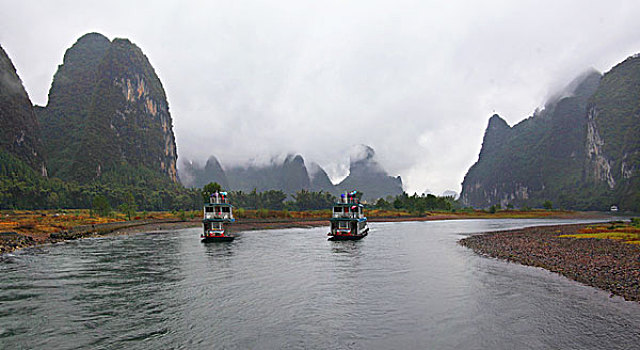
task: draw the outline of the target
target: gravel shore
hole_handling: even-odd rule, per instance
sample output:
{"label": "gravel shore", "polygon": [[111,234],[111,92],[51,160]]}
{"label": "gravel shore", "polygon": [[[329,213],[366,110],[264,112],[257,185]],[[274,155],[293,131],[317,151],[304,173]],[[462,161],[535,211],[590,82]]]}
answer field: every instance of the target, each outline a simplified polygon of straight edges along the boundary
{"label": "gravel shore", "polygon": [[521,229],[487,233],[468,237],[459,241],[460,244],[471,249],[480,254],[519,263],[525,265],[540,267],[563,275],[573,280],[608,291],[615,295],[622,296],[625,300],[640,302],[640,245],[623,243],[617,240],[588,238],[584,239],[558,237],[559,235],[574,234],[589,225],[568,225],[533,227]]}

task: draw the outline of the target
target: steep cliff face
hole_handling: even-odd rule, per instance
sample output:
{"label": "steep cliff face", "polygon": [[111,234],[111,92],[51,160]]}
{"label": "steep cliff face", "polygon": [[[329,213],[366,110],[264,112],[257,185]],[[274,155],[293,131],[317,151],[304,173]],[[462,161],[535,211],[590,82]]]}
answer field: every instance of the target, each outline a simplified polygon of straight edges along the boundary
{"label": "steep cliff face", "polygon": [[594,72],[588,73],[570,85],[571,91],[551,100],[542,110],[500,135],[496,135],[491,121],[487,130],[478,162],[471,167],[464,180],[462,198],[464,204],[481,207],[497,204],[508,204],[537,206],[546,200],[551,200],[556,206],[569,208],[606,210],[610,205],[617,205],[624,210],[640,211],[640,59],[637,55],[627,59],[602,76]]}
{"label": "steep cliff face", "polygon": [[12,62],[2,47],[0,45],[0,126],[0,149],[14,155],[42,175],[47,177],[47,169],[45,164],[39,132],[38,122],[30,100]]}
{"label": "steep cliff face", "polygon": [[565,206],[577,206],[576,188],[582,182],[585,157],[585,139],[587,135],[587,118],[585,113],[588,100],[597,89],[601,76],[598,72],[590,71],[572,83],[557,97],[552,98],[542,110],[511,128],[495,114],[490,120],[486,131],[478,161],[471,167],[464,179],[461,199],[464,204],[479,207],[485,207],[496,204],[506,206],[507,204],[537,206],[546,200],[552,200],[557,204]]}
{"label": "steep cliff face", "polygon": [[596,121],[598,117],[598,111],[594,108],[592,108],[588,111],[586,148],[587,156],[587,169],[585,169],[586,174],[594,182],[604,182],[608,185],[609,189],[614,189],[616,182],[612,175],[611,166],[611,161],[604,153],[604,141],[600,135]]}
{"label": "steep cliff face", "polygon": [[[501,118],[497,115],[493,115],[490,119],[483,139],[483,143],[478,162],[472,166],[464,180],[461,198],[464,204],[482,207],[495,203],[516,202],[528,199],[532,184],[530,182],[526,185],[518,178],[522,175],[513,172],[516,167],[523,167],[528,168],[527,162],[519,158],[517,153],[509,151],[512,146],[515,131]],[[535,183],[536,187],[540,187],[540,183]],[[520,168],[521,172],[527,169]]]}
{"label": "steep cliff face", "polygon": [[148,59],[136,45],[125,39],[109,40],[100,34],[92,33],[82,37],[66,52],[64,61],[55,76],[49,95],[49,102],[46,108],[40,110],[39,114],[42,125],[51,132],[45,140],[50,151],[55,173],[59,177],[85,182],[98,179],[108,172],[126,172],[129,167],[151,170],[176,183],[177,179],[176,161],[177,155],[172,122],[164,89]]}
{"label": "steep cliff face", "polygon": [[585,176],[587,183],[599,189],[602,196],[611,198],[611,202],[618,205],[624,209],[640,210],[640,55],[635,55],[618,64],[603,76],[601,84],[590,100],[588,108],[588,130],[585,145],[587,152],[585,171]]}
{"label": "steep cliff face", "polygon": [[91,33],[83,36],[70,48],[65,53],[63,62],[55,73],[49,93],[47,107],[36,107],[37,115],[43,130],[42,135],[43,143],[48,152],[48,160],[51,176],[67,179],[71,178],[73,162],[80,149],[81,137],[92,103],[99,72],[97,68],[110,45],[110,41],[101,34]]}

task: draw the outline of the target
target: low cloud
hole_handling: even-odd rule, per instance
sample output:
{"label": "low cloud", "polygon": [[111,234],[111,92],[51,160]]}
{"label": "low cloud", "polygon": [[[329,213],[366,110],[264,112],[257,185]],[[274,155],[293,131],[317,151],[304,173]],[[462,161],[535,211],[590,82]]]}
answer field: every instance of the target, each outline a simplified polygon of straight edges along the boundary
{"label": "low cloud", "polygon": [[83,33],[98,31],[110,38],[127,37],[146,53],[167,91],[180,157],[205,162],[209,155],[215,155],[223,165],[266,164],[276,155],[301,154],[307,163],[317,162],[336,183],[348,173],[350,151],[354,145],[365,144],[375,149],[377,161],[392,175],[401,175],[407,191],[420,193],[428,187],[438,194],[448,189],[459,191],[465,173],[477,158],[487,120],[495,111],[512,125],[532,114],[555,91],[591,66],[603,72],[640,49],[640,38],[636,34],[640,3],[629,1],[598,3],[567,1],[554,3],[520,2],[342,1],[310,2],[290,1],[270,2],[250,1],[173,4],[161,2],[115,2],[51,3],[0,0],[6,17],[0,24],[0,41],[14,61],[34,103],[45,104],[51,78],[65,51]]}

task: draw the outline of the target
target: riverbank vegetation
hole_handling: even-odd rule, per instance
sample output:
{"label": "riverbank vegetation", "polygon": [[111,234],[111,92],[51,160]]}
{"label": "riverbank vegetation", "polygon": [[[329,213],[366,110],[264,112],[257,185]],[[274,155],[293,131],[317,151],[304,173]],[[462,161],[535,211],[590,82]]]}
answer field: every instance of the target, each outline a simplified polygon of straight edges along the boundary
{"label": "riverbank vegetation", "polygon": [[[202,204],[213,192],[223,190],[217,183],[211,183],[200,189],[182,189],[145,192],[141,189],[135,190],[125,187],[116,189],[97,185],[82,186],[34,177],[34,181],[39,181],[46,186],[55,186],[48,191],[25,184],[3,184],[12,188],[21,190],[3,194],[0,199],[4,206],[0,208],[0,232],[14,232],[34,237],[45,236],[55,232],[61,232],[77,226],[101,224],[123,221],[161,220],[193,221],[196,225],[201,219]],[[484,210],[461,207],[453,197],[439,197],[432,195],[410,195],[404,193],[395,197],[382,198],[373,203],[365,203],[366,215],[374,221],[503,218],[527,218],[572,217],[579,214],[570,211],[533,209],[516,210],[510,207],[503,209],[497,206]],[[235,208],[234,213],[237,220],[276,220],[280,221],[311,220],[326,220],[331,217],[331,206],[339,199],[330,193],[301,190],[290,196],[279,190],[253,192],[233,191],[228,194]],[[19,210],[21,202],[14,201],[21,196],[28,198],[35,196],[41,198]],[[64,209],[75,206],[80,209]],[[64,189],[58,192],[58,185]],[[13,201],[7,206],[7,200]]]}
{"label": "riverbank vegetation", "polygon": [[560,235],[559,237],[567,238],[590,239],[609,239],[618,240],[624,243],[633,244],[640,244],[640,218],[632,218],[630,222],[617,221],[601,225],[592,225],[579,229],[577,233]]}
{"label": "riverbank vegetation", "polygon": [[102,181],[95,181],[84,183],[63,180],[55,177],[51,178],[43,177],[13,155],[0,150],[0,209],[41,209],[90,208],[96,196],[102,196],[112,208],[128,202],[132,196],[138,208],[142,210],[177,210],[195,209],[202,205],[200,191],[196,189],[188,189],[167,179],[163,179],[144,168],[129,167],[126,171],[122,170],[105,173]]}
{"label": "riverbank vegetation", "polygon": [[[202,214],[201,210],[145,211],[135,210],[130,205],[122,206],[117,211],[105,205],[102,199],[98,198],[96,208],[89,209],[33,210],[0,210],[0,232],[15,232],[30,236],[41,236],[70,229],[77,226],[141,220],[154,221],[163,221],[167,220],[200,222]],[[501,211],[493,214],[482,210],[462,211],[455,212],[445,211],[429,211],[419,215],[415,215],[408,211],[393,209],[389,210],[381,209],[372,209],[365,212],[368,218],[375,221],[430,220],[461,219],[516,218],[543,218],[572,217],[579,214],[571,212],[537,210],[527,211]],[[328,220],[331,216],[331,209],[297,211],[285,209],[281,210],[236,208],[234,214],[237,220],[278,220],[285,221],[308,220]]]}

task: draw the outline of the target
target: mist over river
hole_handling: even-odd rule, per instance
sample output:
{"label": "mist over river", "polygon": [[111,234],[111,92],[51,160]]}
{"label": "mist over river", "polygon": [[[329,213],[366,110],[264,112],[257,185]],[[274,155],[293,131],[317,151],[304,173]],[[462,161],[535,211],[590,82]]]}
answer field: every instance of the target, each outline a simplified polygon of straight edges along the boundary
{"label": "mist over river", "polygon": [[82,240],[30,249],[0,257],[0,348],[5,349],[117,349],[427,349],[640,349],[640,306],[541,269],[482,257],[456,243],[460,238],[473,233],[531,226],[581,222],[574,220],[513,220],[509,219],[384,223],[372,223],[369,237],[356,242],[328,242],[325,227],[241,232],[233,243],[203,244],[199,240],[200,228]]}

